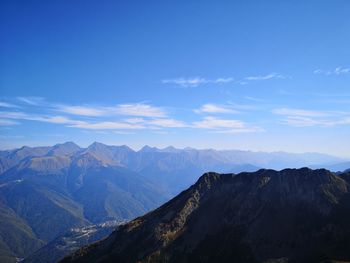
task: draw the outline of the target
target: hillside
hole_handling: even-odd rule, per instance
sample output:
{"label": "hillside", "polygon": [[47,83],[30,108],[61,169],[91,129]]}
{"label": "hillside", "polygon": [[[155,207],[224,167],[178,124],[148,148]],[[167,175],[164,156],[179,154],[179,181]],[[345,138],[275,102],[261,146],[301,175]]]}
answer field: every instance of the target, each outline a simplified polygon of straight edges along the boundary
{"label": "hillside", "polygon": [[[10,158],[15,164],[0,175],[0,262],[15,262],[17,258],[25,258],[71,228],[86,227],[92,224],[99,224],[111,220],[129,220],[141,215],[158,206],[168,199],[168,195],[148,179],[137,173],[122,167],[102,164],[98,159],[74,145],[70,143],[66,145],[57,145],[40,152],[43,156],[39,155],[38,151],[34,149],[31,154],[28,149],[18,157],[21,150],[16,150],[3,157]],[[17,155],[18,159],[12,157]]]}
{"label": "hillside", "polygon": [[80,250],[61,262],[260,262],[320,262],[326,260],[350,260],[350,213],[349,174],[334,174],[324,169],[314,170],[304,169],[286,169],[279,172],[272,170],[262,170],[252,173],[228,174],[206,173],[190,188],[159,208],[122,226],[105,240]]}
{"label": "hillside", "polygon": [[83,246],[97,241],[107,236],[113,232],[123,222],[119,221],[108,221],[104,223],[91,225],[84,227],[77,228],[73,228],[61,235],[60,235],[43,247],[22,261],[24,263],[55,263],[64,257],[68,255]]}

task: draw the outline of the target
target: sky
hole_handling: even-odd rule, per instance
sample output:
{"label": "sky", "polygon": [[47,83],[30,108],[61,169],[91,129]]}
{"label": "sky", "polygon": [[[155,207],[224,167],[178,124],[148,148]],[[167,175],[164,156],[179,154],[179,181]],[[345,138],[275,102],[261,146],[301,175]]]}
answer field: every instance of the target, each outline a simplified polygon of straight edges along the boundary
{"label": "sky", "polygon": [[113,145],[128,145],[137,150],[144,145],[226,149],[237,149],[257,151],[317,152],[350,158],[350,2],[345,0],[289,1],[272,0],[262,1],[106,1],[29,1],[3,0],[0,4],[0,149],[10,149],[23,146],[51,145],[67,141],[73,141],[84,147],[95,141]]}

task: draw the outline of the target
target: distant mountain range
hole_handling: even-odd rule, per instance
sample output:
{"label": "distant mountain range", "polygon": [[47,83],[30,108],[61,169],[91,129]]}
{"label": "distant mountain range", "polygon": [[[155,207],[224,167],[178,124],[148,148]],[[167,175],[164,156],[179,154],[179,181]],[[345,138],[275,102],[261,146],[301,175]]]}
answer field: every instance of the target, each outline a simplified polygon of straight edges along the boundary
{"label": "distant mountain range", "polygon": [[268,170],[261,170],[251,173],[229,174],[206,173],[191,187],[159,208],[120,227],[106,239],[92,245],[82,248],[61,262],[74,262],[232,262],[349,262],[350,256],[350,173],[335,174],[325,169],[313,170],[304,167],[301,169],[288,169],[280,171]]}
{"label": "distant mountain range", "polygon": [[68,142],[50,147],[25,147],[9,151],[0,151],[0,174],[16,166],[21,169],[25,167],[32,168],[37,171],[46,172],[54,172],[65,168],[78,161],[83,165],[83,161],[87,166],[96,165],[122,167],[141,174],[148,179],[156,181],[161,184],[173,194],[176,194],[196,181],[200,174],[208,171],[225,172],[255,171],[261,168],[276,169],[308,167],[327,167],[337,169],[342,168],[347,169],[350,164],[350,160],[319,153],[304,153],[300,154],[281,152],[257,152],[234,150],[222,150],[220,151],[211,149],[203,150],[199,150],[191,148],[177,149],[171,146],[161,149],[155,147],[145,146],[140,151],[135,151],[127,146],[110,146],[96,142],[85,148],[81,148],[72,142]]}
{"label": "distant mountain range", "polygon": [[14,262],[16,258],[24,258],[73,228],[90,226],[112,220],[130,220],[153,209],[191,185],[205,172],[212,171],[227,173],[252,172],[262,168],[272,168],[332,165],[346,162],[347,160],[327,155],[314,153],[298,154],[279,152],[270,153],[233,150],[229,151],[205,150],[197,150],[192,148],[178,149],[171,147],[162,149],[146,146],[137,152],[126,146],[110,146],[95,142],[85,149],[72,142],[67,142],[48,147],[24,147],[12,150],[0,151],[0,262]]}

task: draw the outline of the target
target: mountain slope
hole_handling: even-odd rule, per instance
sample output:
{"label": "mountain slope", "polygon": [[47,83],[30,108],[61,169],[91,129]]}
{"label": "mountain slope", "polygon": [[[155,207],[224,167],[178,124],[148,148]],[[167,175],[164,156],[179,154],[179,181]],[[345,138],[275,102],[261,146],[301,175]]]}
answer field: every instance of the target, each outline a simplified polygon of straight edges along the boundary
{"label": "mountain slope", "polygon": [[[13,161],[6,171],[0,175],[0,262],[15,262],[17,258],[23,258],[72,228],[81,227],[102,223],[108,220],[130,220],[147,212],[167,200],[168,196],[159,186],[138,173],[122,167],[105,163],[90,152],[80,148],[72,143],[66,143],[40,149],[35,149],[30,154],[31,148],[25,148],[0,155],[5,159],[10,156],[21,156]],[[122,154],[123,150],[128,150],[123,147],[116,149],[112,146],[113,154]]]}
{"label": "mountain slope", "polygon": [[44,242],[37,238],[37,237],[31,228],[27,224],[24,220],[17,216],[15,212],[6,206],[0,201],[0,216],[1,220],[0,227],[0,262],[14,262],[15,257],[23,258],[23,257],[40,248],[44,243]]}
{"label": "mountain slope", "polygon": [[[350,199],[348,182],[340,177],[326,170],[312,170],[304,168],[302,169],[288,169],[278,172],[271,170],[260,170],[254,173],[228,174],[207,173],[200,178],[197,183],[164,205],[152,212],[123,225],[106,240],[80,250],[62,262],[208,262],[263,262],[269,260],[290,260],[287,262],[318,262],[329,259],[350,260]],[[342,178],[348,178],[347,174]]]}
{"label": "mountain slope", "polygon": [[123,222],[117,221],[110,221],[100,224],[92,225],[85,227],[77,228],[73,228],[61,235],[57,237],[52,241],[40,249],[30,256],[24,259],[23,263],[54,263],[78,249],[83,246],[97,241],[107,236],[115,230]]}

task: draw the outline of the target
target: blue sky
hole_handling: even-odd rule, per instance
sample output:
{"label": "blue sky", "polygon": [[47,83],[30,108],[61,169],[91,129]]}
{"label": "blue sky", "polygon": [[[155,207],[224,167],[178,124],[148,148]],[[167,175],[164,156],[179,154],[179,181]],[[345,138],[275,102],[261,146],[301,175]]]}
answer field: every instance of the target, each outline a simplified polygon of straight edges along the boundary
{"label": "blue sky", "polygon": [[239,149],[259,151],[320,152],[350,157],[350,30],[350,1],[270,1],[0,1],[0,148],[5,149],[28,145],[49,145],[66,141],[74,141],[84,147],[96,140],[109,144],[126,144],[136,149],[146,144],[161,147],[169,146],[226,149]]}

